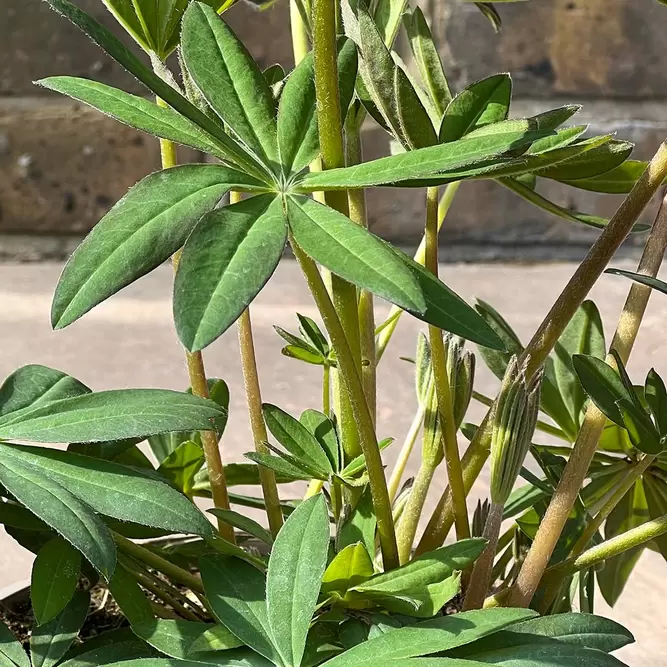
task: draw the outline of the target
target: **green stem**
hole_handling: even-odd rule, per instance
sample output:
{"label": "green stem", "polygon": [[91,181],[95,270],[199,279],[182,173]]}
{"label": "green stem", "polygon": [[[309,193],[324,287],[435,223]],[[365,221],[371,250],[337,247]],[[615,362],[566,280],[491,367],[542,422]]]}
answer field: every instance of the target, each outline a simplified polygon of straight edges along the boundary
{"label": "green stem", "polygon": [[[667,176],[667,144],[663,143],[640,178],[591,248],[555,303],[522,355],[522,361],[528,360],[528,374],[532,375],[544,362],[570,320],[617,250],[630,232],[638,217]],[[480,473],[488,457],[490,442],[490,424],[488,412],[463,458],[464,480],[467,490]],[[428,544],[432,549],[442,544],[451,526],[451,501],[448,487],[444,492],[429,523],[425,537],[417,550]],[[580,466],[582,461],[572,462],[572,457],[566,466]]]}
{"label": "green stem", "polygon": [[[435,390],[443,438],[444,456],[452,497],[457,540],[469,538],[470,534],[467,511],[465,489],[457,439],[457,429],[453,412],[453,396],[449,381],[446,356],[441,329],[432,325],[428,325]],[[426,220],[424,240],[425,244],[425,267],[437,277],[438,271],[438,187],[427,188]]]}
{"label": "green stem", "polygon": [[290,21],[292,45],[295,63],[296,68],[309,51],[309,47],[307,29],[295,0],[290,0]]}
{"label": "green stem", "polygon": [[395,500],[410,456],[412,452],[424,420],[425,414],[425,404],[420,403],[414,418],[402,446],[393,471],[388,486],[389,494],[392,502]]}
{"label": "green stem", "polygon": [[175,582],[181,584],[194,591],[201,593],[205,593],[201,580],[199,578],[174,564],[143,546],[139,545],[116,533],[113,533],[114,540],[119,550],[124,553],[158,571],[163,573]]}
{"label": "green stem", "polygon": [[[548,565],[551,556],[584,482],[606,422],[605,416],[591,403],[588,408],[576,441],[561,478],[520,571],[510,598],[511,606],[528,606]],[[623,363],[627,362],[641,324],[652,290],[637,283],[632,283],[610,347],[618,353]],[[663,199],[661,206],[646,244],[637,271],[643,275],[656,276],[662,263],[667,243],[667,199]],[[657,188],[667,175],[667,148],[664,143],[644,175],[633,190],[648,193],[653,185]],[[607,362],[614,365],[615,359],[609,354]]]}
{"label": "green stem", "polygon": [[[262,402],[252,329],[252,325],[249,308],[238,319],[238,335],[243,376],[249,416],[254,443],[256,452],[269,453],[268,447],[264,444],[268,441],[268,435],[262,412]],[[270,531],[275,538],[283,524],[283,516],[280,504],[278,488],[274,472],[263,466],[259,466],[259,473]]]}
{"label": "green stem", "polygon": [[[204,454],[208,470],[212,497],[214,506],[218,508],[229,509],[230,506],[225,474],[221,456],[218,438],[214,431],[202,431],[200,435]],[[209,398],[208,382],[206,375],[202,353],[197,352],[192,353],[186,350],[185,354],[187,367],[192,393],[202,398]],[[175,143],[160,138],[160,146],[161,160],[163,169],[171,168],[177,165],[177,156]],[[235,544],[234,528],[218,519],[218,528],[220,535]],[[181,250],[173,256],[173,268],[177,271]],[[162,106],[166,106],[161,99],[157,98],[157,103]]]}
{"label": "green stem", "polygon": [[407,563],[410,559],[412,548],[418,525],[426,500],[427,495],[435,473],[435,467],[429,464],[429,462],[423,461],[416,476],[398,525],[397,534],[399,556],[401,564]]}
{"label": "green stem", "polygon": [[486,593],[489,587],[494,560],[496,554],[503,515],[503,504],[492,503],[488,514],[483,533],[483,537],[489,542],[483,552],[475,562],[463,607],[463,611],[482,608]]}
{"label": "green stem", "polygon": [[[346,166],[339,96],[336,36],[336,0],[314,0],[312,8],[313,50],[318,129],[323,170]],[[331,290],[333,302],[348,343],[356,368],[361,371],[361,348],[356,287],[336,275],[331,275]],[[360,454],[358,429],[354,421],[350,397],[345,391],[345,383],[334,381],[334,402],[339,420],[342,438],[347,458]],[[347,191],[326,192],[325,200],[328,205],[345,215],[349,214]]]}
{"label": "green stem", "polygon": [[[382,357],[393,335],[403,311],[398,306],[392,306],[378,337],[376,355],[378,364]],[[453,202],[455,196],[462,182],[458,181],[447,185],[441,198],[438,205],[438,232],[440,231]],[[414,260],[420,264],[424,265],[426,249],[426,237],[424,235],[414,256]]]}
{"label": "green stem", "polygon": [[351,404],[358,429],[360,444],[365,458],[371,492],[385,571],[398,567],[398,553],[390,500],[387,488],[382,459],[378,445],[372,418],[366,400],[359,372],[344,331],[324,282],[313,260],[305,254],[290,235],[290,242],[296,258],[303,272],[318,308],[336,354],[340,374],[351,400]]}
{"label": "green stem", "polygon": [[578,571],[587,569],[633,549],[659,537],[667,532],[667,514],[649,521],[639,526],[614,537],[596,546],[592,547],[578,556],[569,559],[549,568],[545,573],[545,580],[549,581],[552,577],[561,579]]}
{"label": "green stem", "polygon": [[330,397],[331,391],[331,384],[330,380],[331,376],[331,371],[330,366],[326,365],[323,368],[322,393],[322,409],[324,414],[330,417],[331,413]]}

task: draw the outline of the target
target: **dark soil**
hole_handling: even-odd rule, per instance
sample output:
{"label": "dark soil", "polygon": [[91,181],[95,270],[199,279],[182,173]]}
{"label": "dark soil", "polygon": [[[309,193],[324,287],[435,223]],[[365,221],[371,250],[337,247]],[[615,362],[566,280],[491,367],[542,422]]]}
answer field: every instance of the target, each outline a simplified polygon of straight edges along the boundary
{"label": "dark soil", "polygon": [[[98,585],[90,589],[91,603],[88,615],[79,635],[79,641],[83,642],[105,632],[129,625],[113,598],[104,587]],[[29,595],[26,590],[25,597],[9,607],[0,602],[0,621],[4,622],[24,646],[28,644],[34,621],[34,617]]]}

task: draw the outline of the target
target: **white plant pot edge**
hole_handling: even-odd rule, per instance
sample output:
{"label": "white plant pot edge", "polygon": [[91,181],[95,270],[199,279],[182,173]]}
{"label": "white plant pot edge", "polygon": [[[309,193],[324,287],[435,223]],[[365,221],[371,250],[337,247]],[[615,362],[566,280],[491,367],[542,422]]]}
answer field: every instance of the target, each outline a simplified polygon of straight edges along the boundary
{"label": "white plant pot edge", "polygon": [[0,603],[24,590],[29,589],[30,585],[30,579],[20,580],[2,588],[0,588]]}

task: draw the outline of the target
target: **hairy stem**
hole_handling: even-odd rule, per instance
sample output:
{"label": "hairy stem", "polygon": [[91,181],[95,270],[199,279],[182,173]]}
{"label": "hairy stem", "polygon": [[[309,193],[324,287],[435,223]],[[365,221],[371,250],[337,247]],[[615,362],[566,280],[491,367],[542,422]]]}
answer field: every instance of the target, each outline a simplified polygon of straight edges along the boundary
{"label": "hairy stem", "polygon": [[[446,356],[441,329],[430,324],[428,328],[431,349],[434,383],[439,415],[442,431],[445,462],[451,491],[457,539],[461,540],[470,537],[470,529],[468,521],[465,489],[457,439],[457,430],[454,418],[452,388],[450,387]],[[437,277],[438,273],[438,187],[427,188],[426,220],[424,240],[425,240],[425,267]]]}
{"label": "hairy stem", "polygon": [[[521,362],[527,361],[528,372],[532,375],[544,362],[570,320],[617,250],[630,232],[637,219],[667,175],[667,144],[663,143],[642,175],[591,248],[524,351]],[[481,471],[488,457],[490,442],[490,425],[488,412],[463,458],[465,486],[468,490]],[[452,524],[450,490],[446,488],[429,523],[424,538],[417,551],[428,545],[433,548],[442,544]],[[582,465],[578,462],[572,465]]]}
{"label": "hairy stem", "polygon": [[482,553],[475,563],[464,602],[463,610],[480,609],[483,605],[486,594],[489,587],[494,560],[497,549],[504,508],[502,504],[492,502],[482,536],[489,542]]}
{"label": "hairy stem", "polygon": [[[403,311],[397,306],[392,306],[378,337],[376,354],[378,364],[382,357],[393,335]],[[438,204],[438,223],[437,228],[439,232],[450,209],[461,182],[459,181],[451,183],[446,186],[443,194]],[[424,265],[426,249],[426,235],[424,235],[414,256],[414,260],[420,264]]]}
{"label": "hairy stem", "polygon": [[378,447],[373,421],[366,400],[360,375],[344,331],[324,282],[314,261],[303,252],[291,236],[290,241],[296,258],[303,272],[318,308],[336,354],[340,374],[346,389],[351,399],[351,404],[358,429],[360,443],[365,459],[377,525],[385,572],[398,566],[398,555],[395,532],[389,496],[380,451]]}
{"label": "hairy stem", "polygon": [[[229,509],[229,498],[224,469],[219,446],[218,437],[214,431],[202,431],[200,435],[204,454],[208,470],[213,503],[216,508]],[[186,350],[186,363],[191,387],[194,395],[204,398],[209,398],[208,384],[203,359],[201,351],[192,353]],[[160,138],[160,146],[161,160],[163,169],[174,167],[177,163],[176,147],[174,143]],[[218,518],[218,529],[222,537],[235,544],[234,528]],[[180,250],[173,257],[174,272],[177,270],[180,257]],[[164,106],[164,102],[157,97],[157,103]]]}
{"label": "hairy stem", "polygon": [[398,525],[397,536],[400,562],[405,565],[410,559],[413,545],[419,522],[431,483],[436,469],[429,462],[423,461],[416,476]]}
{"label": "hairy stem", "polygon": [[[607,419],[592,402],[588,408],[576,441],[561,478],[522,567],[510,597],[510,606],[528,606],[538,586],[578,495],[588,471]],[[630,289],[610,348],[617,352],[623,363],[627,362],[641,324],[652,290],[634,282]],[[638,273],[655,277],[662,263],[667,243],[667,200],[664,199],[638,266]],[[662,162],[647,169],[649,179],[662,181],[667,173],[667,149],[663,146],[658,154]],[[616,363],[610,354],[607,359],[607,363]]]}
{"label": "hairy stem", "polygon": [[[262,453],[269,453],[266,443],[268,440],[268,433],[263,419],[261,394],[252,329],[252,325],[249,308],[240,317],[238,323],[238,334],[243,377],[249,416],[255,451]],[[270,531],[275,538],[283,524],[283,516],[280,504],[278,488],[275,475],[273,471],[263,466],[259,466],[259,473]]]}
{"label": "hairy stem", "polygon": [[291,36],[295,65],[296,68],[309,51],[309,47],[307,29],[295,0],[290,0],[290,20]]}
{"label": "hairy stem", "polygon": [[[314,0],[312,8],[313,51],[319,139],[323,170],[346,166],[339,96],[336,36],[336,0]],[[336,275],[331,275],[331,290],[333,302],[358,373],[361,369],[361,348],[356,287]],[[345,389],[346,383],[334,380],[334,401],[347,459],[360,454],[359,434],[353,415],[354,410],[350,403],[350,398]],[[349,215],[348,196],[345,190],[326,193],[325,200],[327,204],[345,215]]]}
{"label": "hairy stem", "polygon": [[409,429],[400,451],[393,471],[388,486],[389,493],[392,503],[395,499],[397,494],[410,456],[412,452],[424,420],[425,412],[425,405],[420,403]]}
{"label": "hairy stem", "polygon": [[667,533],[667,514],[614,537],[596,546],[592,547],[578,556],[569,559],[549,568],[545,573],[545,581],[549,581],[552,577],[561,579],[578,571],[587,569],[644,544],[662,535]]}

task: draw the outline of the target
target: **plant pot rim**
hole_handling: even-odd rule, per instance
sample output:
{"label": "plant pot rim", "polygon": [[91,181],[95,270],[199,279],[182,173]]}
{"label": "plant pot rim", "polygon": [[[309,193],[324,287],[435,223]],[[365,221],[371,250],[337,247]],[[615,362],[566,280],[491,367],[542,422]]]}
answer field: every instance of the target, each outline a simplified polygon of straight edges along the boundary
{"label": "plant pot rim", "polygon": [[20,580],[0,589],[0,604],[10,608],[20,601],[26,600],[30,593],[30,580]]}

